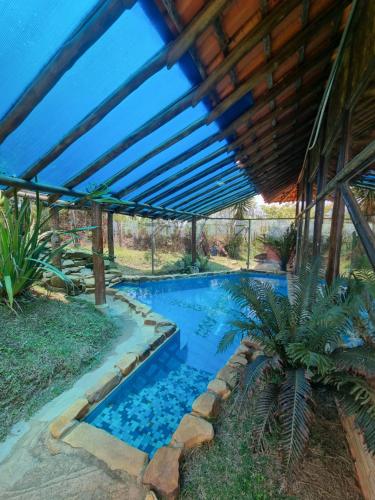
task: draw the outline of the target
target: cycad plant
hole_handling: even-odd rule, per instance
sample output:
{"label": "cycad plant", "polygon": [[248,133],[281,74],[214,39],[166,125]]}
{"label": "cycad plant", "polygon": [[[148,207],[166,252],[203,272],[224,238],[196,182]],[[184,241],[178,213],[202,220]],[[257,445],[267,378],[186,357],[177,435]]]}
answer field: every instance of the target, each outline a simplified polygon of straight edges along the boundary
{"label": "cycad plant", "polygon": [[365,344],[349,349],[343,346],[343,338],[353,336],[353,319],[358,313],[361,306],[359,295],[351,292],[344,280],[339,278],[328,286],[322,280],[316,263],[312,268],[308,267],[297,277],[292,278],[290,285],[292,293],[290,298],[276,291],[270,283],[256,280],[244,280],[228,287],[230,294],[240,307],[240,316],[232,322],[233,329],[225,335],[220,344],[220,350],[229,345],[237,335],[245,335],[265,352],[247,367],[244,380],[245,388],[244,397],[257,397],[254,412],[254,435],[258,446],[262,448],[266,432],[272,430],[276,421],[281,429],[281,440],[286,470],[297,463],[307,444],[314,411],[312,388],[315,383],[328,385],[349,414],[354,415],[356,424],[363,432],[368,449],[375,453],[375,389],[369,379],[375,376],[375,350],[370,346]]}
{"label": "cycad plant", "polygon": [[280,264],[281,270],[285,271],[287,270],[287,266],[295,250],[296,244],[296,240],[297,232],[294,224],[291,224],[282,235],[278,236],[272,235],[270,234],[259,237],[259,239],[263,244],[268,246],[273,249],[280,259]]}
{"label": "cycad plant", "polygon": [[67,282],[71,282],[64,274],[51,264],[53,257],[63,249],[65,245],[52,250],[50,244],[53,231],[44,231],[49,217],[42,217],[42,206],[38,198],[35,204],[35,211],[30,200],[24,197],[18,207],[18,201],[12,202],[0,193],[0,301],[6,302],[12,309],[17,297],[24,293],[38,280],[42,277],[43,271],[51,271]]}

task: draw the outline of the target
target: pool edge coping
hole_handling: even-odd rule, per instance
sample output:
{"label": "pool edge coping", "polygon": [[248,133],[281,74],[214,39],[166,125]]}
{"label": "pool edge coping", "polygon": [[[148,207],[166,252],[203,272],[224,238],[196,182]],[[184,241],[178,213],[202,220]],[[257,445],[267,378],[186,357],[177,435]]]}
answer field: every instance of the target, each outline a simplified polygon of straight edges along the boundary
{"label": "pool edge coping", "polygon": [[[158,281],[188,278],[223,276],[230,274],[237,274],[245,272],[279,276],[285,276],[288,283],[288,273],[282,272],[272,272],[249,269],[233,270],[202,273],[131,277],[124,275],[119,282],[106,288],[106,294],[114,296],[114,300],[125,302],[134,313],[141,316],[144,320],[144,324],[155,325],[155,335],[157,327],[168,327],[172,330],[156,345],[148,344],[144,352],[140,352],[135,363],[124,376],[116,364],[111,372],[105,373],[97,383],[100,396],[94,401],[90,402],[86,396],[76,400],[50,424],[49,429],[52,438],[61,440],[68,445],[81,448],[105,463],[108,468],[115,472],[125,472],[142,481],[158,460],[158,451],[168,449],[181,450],[177,457],[178,479],[179,485],[179,466],[181,457],[186,450],[210,441],[214,438],[214,429],[212,423],[218,416],[213,414],[203,414],[194,407],[202,396],[206,394],[214,395],[214,400],[218,400],[219,408],[224,400],[228,399],[238,383],[240,372],[261,353],[253,344],[243,338],[234,353],[212,379],[208,382],[206,390],[197,396],[192,405],[192,412],[183,415],[169,443],[159,448],[151,460],[148,454],[114,436],[108,432],[82,420],[90,413],[120,385],[139,368],[179,331],[178,325],[160,314],[153,311],[150,307],[117,288],[120,283],[125,282],[140,283],[146,281]],[[201,439],[194,445],[189,445],[176,439],[178,432],[187,416],[204,421],[210,430],[208,437]],[[214,381],[223,382],[226,387],[225,396],[209,388]],[[147,487],[152,488],[162,495],[158,484],[149,481],[142,483]],[[97,450],[93,444],[95,440],[106,443],[102,448]],[[245,365],[232,360],[237,357],[242,357],[246,359]],[[127,351],[119,356],[117,363],[125,356],[135,354]],[[54,433],[51,429],[54,425],[60,427],[60,432]],[[233,384],[234,373],[236,373],[237,381]],[[118,454],[122,454],[122,460],[118,460]],[[77,435],[76,439],[72,439],[72,435]],[[111,449],[106,453],[105,448]]]}

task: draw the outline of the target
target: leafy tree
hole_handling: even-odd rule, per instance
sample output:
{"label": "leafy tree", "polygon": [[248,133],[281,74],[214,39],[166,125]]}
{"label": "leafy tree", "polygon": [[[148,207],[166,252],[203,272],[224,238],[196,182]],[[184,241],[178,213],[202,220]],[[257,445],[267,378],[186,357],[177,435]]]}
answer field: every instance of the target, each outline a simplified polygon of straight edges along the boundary
{"label": "leafy tree", "polygon": [[368,449],[375,453],[375,390],[368,379],[375,376],[375,352],[372,346],[366,344],[350,349],[343,347],[342,341],[343,335],[351,335],[354,325],[353,318],[358,316],[362,302],[358,293],[358,283],[348,284],[343,278],[338,278],[329,286],[324,283],[316,263],[312,268],[308,266],[301,274],[291,280],[291,298],[279,293],[268,283],[255,280],[245,280],[228,286],[229,292],[242,311],[238,319],[232,322],[232,329],[224,336],[219,345],[219,349],[223,350],[239,335],[246,335],[250,341],[264,350],[264,354],[248,365],[245,374],[245,396],[256,394],[254,433],[259,447],[263,446],[266,432],[274,429],[276,421],[280,425],[282,434],[281,440],[286,470],[295,465],[301,456],[308,442],[314,407],[312,392],[312,382],[329,386],[349,414],[355,416],[356,425],[363,433]]}
{"label": "leafy tree", "polygon": [[255,202],[253,198],[250,198],[243,201],[237,203],[233,205],[232,210],[234,219],[242,220],[246,218],[246,216],[247,216],[253,212],[255,207]]}

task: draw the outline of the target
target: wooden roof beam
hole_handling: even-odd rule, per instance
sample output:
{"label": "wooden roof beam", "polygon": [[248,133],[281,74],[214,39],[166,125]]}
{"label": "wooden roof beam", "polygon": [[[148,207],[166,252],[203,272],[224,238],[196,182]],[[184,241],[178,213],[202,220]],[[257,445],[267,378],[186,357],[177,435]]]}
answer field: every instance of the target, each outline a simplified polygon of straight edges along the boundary
{"label": "wooden roof beam", "polygon": [[[229,183],[235,180],[243,180],[244,176],[242,172],[234,170],[234,173],[230,172],[222,176],[214,181],[218,185],[215,187],[212,186],[212,179],[208,179],[200,184],[194,188],[194,194],[186,199],[187,195],[185,191],[184,196],[180,201],[176,200],[170,202],[168,199],[168,206],[171,206],[175,208],[185,205],[195,200],[197,197],[196,191],[200,190],[207,186],[209,186],[207,190],[202,191],[198,196],[209,194],[217,190],[221,182]],[[221,181],[229,175],[230,177],[223,181]]]}
{"label": "wooden roof beam", "polygon": [[[90,194],[86,192],[82,192],[62,187],[57,187],[42,183],[30,181],[23,179],[7,176],[0,174],[0,184],[12,187],[46,193],[58,193],[62,195],[83,199],[85,198],[90,201]],[[144,208],[150,210],[161,210],[165,212],[177,215],[199,216],[201,214],[171,209],[164,207],[160,207],[142,203],[137,203],[130,201],[122,201],[120,205],[125,205],[130,208],[135,207],[140,209]]]}
{"label": "wooden roof beam", "polygon": [[[201,142],[168,162],[155,169],[144,177],[121,190],[114,195],[120,198],[126,194],[127,194],[166,171],[184,161],[198,152],[204,149],[222,137],[223,133],[217,133]],[[160,184],[159,184],[150,188],[146,191],[140,194],[135,200],[139,200],[154,193],[160,188]],[[314,96],[319,88],[315,86],[307,95],[307,97]],[[289,108],[286,107],[277,110],[272,115],[277,116]],[[231,149],[230,145],[219,148],[220,154]],[[290,105],[294,106],[294,100],[291,98],[286,100],[284,104],[285,106]],[[170,180],[174,180],[174,175],[172,179],[169,178],[162,181],[163,185],[166,185]],[[264,121],[271,119],[268,115]],[[254,127],[258,125],[258,122],[255,122]],[[161,199],[161,196],[152,199]],[[226,130],[231,129],[230,125]],[[181,176],[181,172],[176,174]],[[190,167],[187,168],[191,171]]]}
{"label": "wooden roof beam", "polygon": [[[128,148],[179,114],[190,106],[193,102],[194,96],[201,86],[196,90],[188,93],[180,99],[147,122],[135,132],[121,141],[65,184],[66,187],[74,187],[85,180]],[[290,42],[271,60],[265,70],[263,67],[253,75],[243,84],[239,88],[244,89],[244,84],[246,87],[246,92],[239,96],[236,90],[218,106],[214,110],[216,114],[215,118],[225,112],[230,106],[262,80],[274,66],[269,64],[273,62],[276,67],[286,58],[295,52],[301,42],[301,33]],[[318,29],[331,19],[332,13],[330,9],[329,15],[324,16],[322,15],[314,22],[309,27],[313,26]],[[210,123],[212,120],[212,112],[205,117],[205,123]],[[232,132],[240,122],[238,119],[232,127]],[[220,112],[215,111],[220,107]],[[195,123],[194,128],[198,125]]]}
{"label": "wooden roof beam", "polygon": [[0,144],[15,130],[61,78],[90,47],[104,34],[121,15],[125,10],[131,8],[134,4],[136,0],[99,0],[95,6],[86,16],[80,24],[51,58],[0,121]]}
{"label": "wooden roof beam", "polygon": [[[176,193],[176,195],[165,203],[171,204],[175,203],[189,195],[195,193],[197,190],[216,182],[235,172],[239,171],[238,167],[234,165],[224,171],[206,180],[201,183],[186,190],[183,189],[190,186],[191,184],[200,180],[215,172],[215,171],[219,169],[208,169],[205,171],[200,173],[192,179],[187,179],[179,184],[173,188],[171,188],[163,193],[164,194],[151,199],[158,199],[159,201],[167,197]],[[180,190],[184,190],[182,193],[177,194]]]}
{"label": "wooden roof beam", "polygon": [[[199,128],[205,125],[205,117],[203,117],[168,139],[152,150],[140,158],[118,172],[110,178],[103,182],[103,187],[109,187],[120,180],[141,165],[164,150],[178,142],[192,133]],[[296,78],[305,72],[309,71],[318,64],[324,65],[328,62],[329,58],[325,58],[321,61],[316,57],[293,72],[289,74],[278,84],[276,84],[272,92],[273,99],[275,98],[291,85]],[[268,98],[272,97],[267,94],[257,101],[253,108],[246,112],[238,119],[226,128],[223,132],[219,132],[217,137],[223,138],[232,134],[235,128],[255,114],[264,106]],[[315,77],[310,83],[316,83]],[[170,113],[171,106],[167,109]],[[129,140],[129,144],[133,143]],[[229,149],[235,149],[231,147]]]}
{"label": "wooden roof beam", "polygon": [[225,185],[216,190],[211,190],[211,192],[208,196],[206,195],[198,194],[195,200],[189,204],[183,204],[182,206],[186,207],[187,211],[191,207],[195,206],[198,207],[202,204],[206,204],[213,200],[217,199],[218,196],[225,196],[228,191],[230,192],[235,188],[237,192],[243,189],[243,188],[247,188],[251,185],[248,179],[243,178],[235,182],[232,182]]}
{"label": "wooden roof beam", "polygon": [[[98,123],[113,109],[147,80],[167,65],[170,67],[177,62],[179,58],[184,54],[197,38],[216,17],[231,0],[210,0],[194,18],[177,39],[165,47],[150,59],[133,74],[128,77],[122,85],[99,104],[64,136],[46,155],[27,170],[23,175],[24,178],[31,179],[36,175],[46,166],[62,154],[67,148]],[[112,0],[107,0],[110,4]],[[114,0],[117,2],[122,0]]]}

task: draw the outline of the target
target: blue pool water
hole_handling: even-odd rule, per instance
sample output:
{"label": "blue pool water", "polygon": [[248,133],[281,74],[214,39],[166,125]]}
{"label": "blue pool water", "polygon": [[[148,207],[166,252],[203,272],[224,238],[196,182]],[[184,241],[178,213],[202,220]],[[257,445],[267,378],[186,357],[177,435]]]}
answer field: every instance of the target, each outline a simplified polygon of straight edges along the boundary
{"label": "blue pool water", "polygon": [[152,456],[158,448],[168,443],[183,415],[191,411],[191,406],[195,398],[206,390],[207,384],[233,353],[240,340],[223,353],[217,353],[218,342],[229,329],[229,322],[237,313],[238,309],[223,287],[225,283],[238,281],[243,278],[253,278],[271,281],[277,289],[287,294],[286,278],[257,273],[235,273],[218,277],[198,277],[182,279],[144,282],[137,284],[121,284],[119,288],[151,307],[156,312],[177,323],[180,330],[138,368],[87,416],[86,420],[97,427],[103,429],[122,440],[148,453]]}

